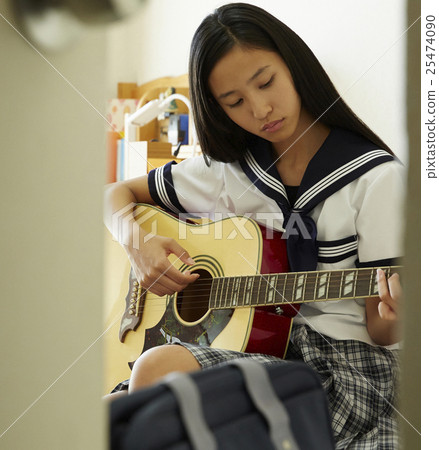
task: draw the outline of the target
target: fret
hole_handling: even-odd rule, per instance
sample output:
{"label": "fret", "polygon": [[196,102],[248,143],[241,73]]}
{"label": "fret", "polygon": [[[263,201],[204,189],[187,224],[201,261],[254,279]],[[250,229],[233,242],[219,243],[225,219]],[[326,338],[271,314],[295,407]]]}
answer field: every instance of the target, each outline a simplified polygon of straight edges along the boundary
{"label": "fret", "polygon": [[315,299],[321,299],[328,298],[328,292],[329,288],[328,284],[329,272],[321,272],[318,276],[318,283],[316,279],[316,288]]}
{"label": "fret", "polygon": [[295,302],[299,302],[303,300],[304,290],[304,286],[305,274],[303,273],[298,273],[296,274],[295,287],[295,296],[294,300]]}
{"label": "fret", "polygon": [[284,282],[283,286],[282,295],[281,301],[284,302],[286,301],[286,285],[288,278],[290,278],[288,274],[284,274]]}
{"label": "fret", "polygon": [[329,296],[329,291],[332,275],[332,273],[331,272],[327,272],[327,276],[326,289],[326,300],[328,300]]}
{"label": "fret", "polygon": [[233,289],[234,283],[234,277],[228,277],[228,288],[226,294],[226,305],[231,308],[232,304]]}
{"label": "fret", "polygon": [[246,278],[245,294],[244,299],[244,305],[249,306],[251,303],[251,296],[253,288],[254,280],[255,276],[251,276]]}
{"label": "fret", "polygon": [[217,284],[216,300],[215,301],[216,307],[218,307],[219,309],[221,302],[221,292],[224,281],[224,279],[223,278],[219,278]]}
{"label": "fret", "polygon": [[261,297],[261,294],[258,295],[257,303],[258,305],[267,303],[268,293],[270,288],[269,279],[269,275],[268,278],[265,276],[261,276],[261,278],[260,283],[264,285],[262,286],[265,286],[265,291],[263,295]]}
{"label": "fret", "polygon": [[374,268],[371,272],[372,286],[372,290],[371,294],[374,295],[378,295],[378,287],[377,272],[377,268]]}
{"label": "fret", "polygon": [[303,301],[311,301],[315,299],[314,293],[315,289],[315,281],[313,275],[315,274],[312,272],[306,272],[305,275],[304,290]]}
{"label": "fret", "polygon": [[217,297],[218,285],[219,283],[217,278],[213,278],[210,292],[209,303],[209,308],[216,308],[217,306]]}
{"label": "fret", "polygon": [[241,278],[239,277],[234,277],[233,282],[232,290],[231,305],[232,307],[236,307],[237,305],[237,301],[239,293],[239,287],[241,282]]}
{"label": "fret", "polygon": [[356,297],[364,298],[369,296],[370,292],[369,285],[369,269],[360,269],[357,276]]}
{"label": "fret", "polygon": [[389,267],[388,266],[385,270],[386,278],[388,279],[391,275],[391,268]]}
{"label": "fret", "polygon": [[374,270],[370,270],[370,274],[369,291],[369,296],[372,296],[374,292],[374,285],[376,281],[376,275],[374,278]]}
{"label": "fret", "polygon": [[319,298],[317,296],[317,289],[319,281],[319,274],[318,272],[314,272],[316,277],[315,279],[314,286],[314,293],[313,298],[315,299]]}
{"label": "fret", "polygon": [[231,278],[227,277],[224,280],[224,289],[221,300],[221,305],[223,308],[228,306],[227,301],[227,295],[229,287],[230,279]]}
{"label": "fret", "polygon": [[[375,296],[379,295],[378,294],[378,287],[377,274],[377,270],[375,267],[372,271],[373,281],[373,290],[372,294]],[[383,269],[385,274],[387,276],[386,269]]]}
{"label": "fret", "polygon": [[235,289],[236,277],[231,277],[229,283],[229,289],[227,294],[228,302],[228,306],[232,307],[233,305],[233,301]]}
{"label": "fret", "polygon": [[339,299],[340,297],[340,292],[342,276],[342,272],[340,271],[333,271],[331,274],[331,282],[328,287],[328,298],[333,299]]}
{"label": "fret", "polygon": [[340,286],[339,291],[338,298],[342,298],[342,291],[343,283],[344,271],[341,271],[340,278]]}
{"label": "fret", "polygon": [[224,301],[223,302],[224,296],[224,285],[226,280],[227,279],[223,278],[221,280],[221,289],[220,296],[218,304],[220,309],[223,305]]}
{"label": "fret", "polygon": [[342,286],[343,286],[342,290],[343,292],[340,298],[349,297],[353,297],[353,288],[355,275],[355,271],[343,271],[343,281]]}
{"label": "fret", "polygon": [[276,285],[275,299],[275,303],[285,303],[287,300],[285,296],[286,284],[287,275],[285,274],[278,274]]}
{"label": "fret", "polygon": [[[273,303],[278,304],[284,302],[284,298],[282,292],[284,288],[285,284],[285,274],[276,274],[276,279],[274,287],[274,298]],[[282,287],[281,288],[281,283],[284,286]],[[283,282],[282,283],[282,278],[283,278]]]}
{"label": "fret", "polygon": [[291,298],[291,302],[289,303],[294,303],[295,299],[294,300],[296,290],[297,280],[297,273],[292,273],[288,276],[292,278],[293,278],[293,285],[290,292],[289,290],[289,293]]}
{"label": "fret", "polygon": [[247,278],[246,277],[242,277],[242,280],[240,277],[240,283],[237,296],[237,305],[239,306],[243,306],[244,304],[244,299],[246,283]]}
{"label": "fret", "polygon": [[247,285],[248,279],[248,277],[244,277],[243,279],[242,288],[242,292],[240,295],[240,306],[245,306],[245,297]]}
{"label": "fret", "polygon": [[213,278],[210,290],[209,299],[209,308],[216,308],[216,299],[217,283],[217,279],[215,278]]}
{"label": "fret", "polygon": [[223,282],[223,288],[221,292],[221,296],[220,301],[221,308],[223,308],[228,305],[226,305],[227,291],[228,286],[229,288],[229,279],[226,277]]}
{"label": "fret", "polygon": [[213,278],[214,284],[214,308],[217,308],[218,306],[218,292],[220,280],[219,278],[215,278],[214,280]]}
{"label": "fret", "polygon": [[356,298],[357,290],[358,273],[358,270],[354,272],[354,276],[353,289],[353,293],[352,297],[355,298]]}
{"label": "fret", "polygon": [[263,282],[262,276],[258,275],[260,276],[255,277],[255,282],[257,282],[257,289],[256,296],[254,295],[255,293],[253,288],[253,290],[251,298],[251,304],[252,306],[256,306],[258,305],[258,301],[260,297],[261,293],[261,288],[262,280]]}
{"label": "fret", "polygon": [[267,291],[265,299],[265,304],[271,304],[275,303],[276,288],[277,286],[278,275],[269,275],[267,281]]}

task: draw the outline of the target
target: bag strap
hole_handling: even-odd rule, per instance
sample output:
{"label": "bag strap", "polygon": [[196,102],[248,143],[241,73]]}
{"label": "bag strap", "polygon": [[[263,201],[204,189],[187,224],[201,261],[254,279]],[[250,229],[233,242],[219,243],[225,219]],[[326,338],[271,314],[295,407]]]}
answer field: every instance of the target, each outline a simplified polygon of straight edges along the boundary
{"label": "bag strap", "polygon": [[217,450],[217,444],[214,436],[207,424],[203,415],[201,397],[197,386],[190,376],[186,373],[175,372],[166,376],[163,381],[172,391],[177,399],[183,423],[187,432],[190,443],[195,450]]}
{"label": "bag strap", "polygon": [[241,370],[246,383],[247,390],[255,406],[264,417],[268,423],[271,441],[277,450],[300,450],[291,430],[289,416],[287,411],[275,392],[267,371],[264,365],[253,361],[242,359],[229,362]]}
{"label": "bag strap", "polygon": [[[256,408],[260,412],[267,422],[271,440],[276,450],[300,450],[291,430],[289,416],[287,411],[274,390],[266,368],[260,363],[244,359],[239,359],[229,362],[240,370],[244,378],[247,391]],[[217,450],[217,444],[213,433],[209,428],[204,418],[200,393],[196,384],[189,374],[176,372],[166,376],[163,381],[173,392],[177,400],[184,425],[188,435],[190,443],[195,450]]]}

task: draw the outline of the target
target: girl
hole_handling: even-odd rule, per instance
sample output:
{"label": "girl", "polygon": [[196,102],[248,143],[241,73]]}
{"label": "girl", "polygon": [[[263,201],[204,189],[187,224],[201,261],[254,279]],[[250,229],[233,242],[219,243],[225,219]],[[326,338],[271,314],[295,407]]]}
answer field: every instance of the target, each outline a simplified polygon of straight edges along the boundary
{"label": "girl", "polygon": [[[248,215],[275,228],[288,231],[287,247],[291,271],[343,269],[355,267],[391,265],[394,258],[401,257],[401,205],[403,186],[401,167],[390,150],[344,103],[314,55],[302,40],[284,24],[260,8],[247,4],[238,3],[222,6],[204,20],[195,33],[191,47],[189,69],[190,93],[197,132],[204,157],[192,158],[151,171],[147,176],[110,185],[106,191],[106,223],[116,237],[120,231],[112,228],[111,215],[130,204],[143,203],[157,205],[174,213],[193,213],[203,210],[211,219],[217,213]],[[398,441],[394,407],[398,352],[384,347],[397,342],[397,304],[401,288],[396,274],[387,280],[380,269],[377,274],[380,297],[345,302],[341,301],[303,305],[293,327],[287,358],[303,360],[318,372],[328,396],[337,448],[396,448]],[[135,363],[131,379],[117,388],[131,391],[153,383],[168,372],[204,369],[237,358],[248,357],[267,363],[279,360],[273,356],[242,353],[183,344],[165,345],[148,350]],[[194,264],[190,256],[175,240],[156,235],[137,250],[126,237],[121,239],[140,284],[152,293],[161,296],[180,291],[197,279],[198,274],[182,273],[172,266],[167,258],[172,252],[188,265]],[[294,229],[298,222],[306,228]]]}

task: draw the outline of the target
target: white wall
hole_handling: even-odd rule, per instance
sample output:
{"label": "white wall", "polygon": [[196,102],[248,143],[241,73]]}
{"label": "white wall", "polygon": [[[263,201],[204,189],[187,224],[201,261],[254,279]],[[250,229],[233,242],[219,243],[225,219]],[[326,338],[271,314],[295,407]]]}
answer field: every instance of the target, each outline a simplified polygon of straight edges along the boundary
{"label": "white wall", "polygon": [[[403,160],[407,160],[407,146],[405,116],[405,0],[369,0],[365,1],[339,0],[260,0],[250,2],[266,9],[295,30],[308,44],[320,60],[341,94],[359,116],[381,136]],[[142,13],[128,23],[113,26],[109,31],[109,75],[111,95],[116,96],[117,81],[132,81],[143,83],[159,77],[179,75],[187,71],[189,48],[192,36],[202,19],[216,7],[227,2],[214,0],[148,0]]]}

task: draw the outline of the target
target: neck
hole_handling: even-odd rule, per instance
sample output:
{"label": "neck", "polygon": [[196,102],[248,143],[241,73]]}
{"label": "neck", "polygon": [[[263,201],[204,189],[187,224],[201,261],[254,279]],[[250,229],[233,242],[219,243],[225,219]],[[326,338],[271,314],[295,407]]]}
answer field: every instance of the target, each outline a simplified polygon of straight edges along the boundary
{"label": "neck", "polygon": [[324,124],[314,119],[306,110],[302,109],[300,117],[295,131],[288,142],[274,143],[272,145],[275,152],[278,156],[284,159],[295,159],[308,156],[311,154],[313,156],[319,149],[330,132],[330,128]]}
{"label": "neck", "polygon": [[320,122],[316,121],[303,109],[295,132],[288,142],[276,143],[272,144],[273,150],[277,159],[276,166],[283,182],[289,184],[299,185],[305,171],[310,161],[320,148],[330,132],[330,128]]}

